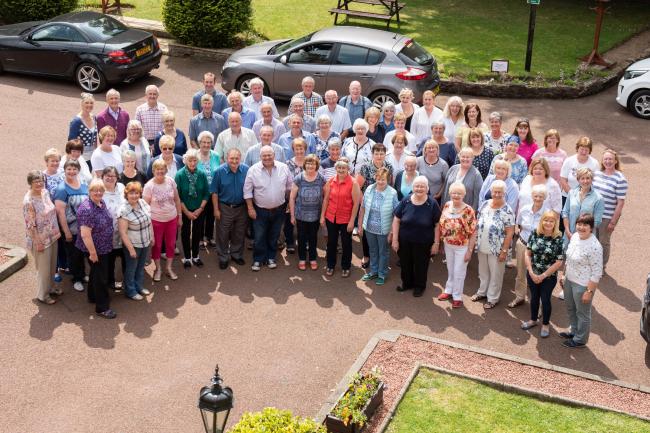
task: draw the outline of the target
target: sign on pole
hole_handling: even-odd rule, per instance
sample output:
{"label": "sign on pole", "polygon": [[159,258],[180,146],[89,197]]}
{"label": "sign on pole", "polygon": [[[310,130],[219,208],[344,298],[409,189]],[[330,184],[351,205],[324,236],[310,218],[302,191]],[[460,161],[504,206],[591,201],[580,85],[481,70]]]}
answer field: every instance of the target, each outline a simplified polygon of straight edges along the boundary
{"label": "sign on pole", "polygon": [[532,53],[534,33],[536,20],[536,14],[537,6],[540,2],[540,0],[527,0],[527,3],[530,4],[530,10],[529,23],[528,36],[527,49],[525,63],[525,70],[529,73],[531,69]]}

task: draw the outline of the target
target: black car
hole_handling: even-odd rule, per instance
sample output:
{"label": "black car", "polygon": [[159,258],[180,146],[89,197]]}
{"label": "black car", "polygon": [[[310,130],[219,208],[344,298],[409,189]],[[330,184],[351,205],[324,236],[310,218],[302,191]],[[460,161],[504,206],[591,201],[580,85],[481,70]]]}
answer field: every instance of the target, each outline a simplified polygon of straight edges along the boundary
{"label": "black car", "polygon": [[29,22],[0,26],[0,70],[46,76],[72,78],[86,92],[101,92],[109,83],[120,82],[130,82],[158,67],[162,54],[157,39],[150,33],[141,30],[131,29],[112,17],[92,11],[82,11],[65,14],[46,21]]}
{"label": "black car", "polygon": [[646,342],[650,343],[650,273],[647,278],[646,285],[646,291],[643,299],[642,308],[641,318],[640,323],[640,331],[641,335],[646,341]]}

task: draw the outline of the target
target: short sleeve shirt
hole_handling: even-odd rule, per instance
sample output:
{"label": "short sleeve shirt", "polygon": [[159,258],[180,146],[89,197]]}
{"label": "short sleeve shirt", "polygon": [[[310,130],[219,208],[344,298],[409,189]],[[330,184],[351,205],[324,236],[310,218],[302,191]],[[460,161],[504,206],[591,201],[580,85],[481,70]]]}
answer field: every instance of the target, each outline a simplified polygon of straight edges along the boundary
{"label": "short sleeve shirt", "polygon": [[411,196],[405,198],[399,203],[394,212],[395,216],[400,219],[399,238],[400,242],[405,241],[413,243],[432,244],[434,239],[434,232],[435,226],[439,221],[441,213],[438,203],[429,198],[421,205],[416,205],[411,202]]}
{"label": "short sleeve shirt", "polygon": [[537,234],[537,230],[533,230],[528,240],[527,249],[531,251],[532,255],[532,266],[535,274],[539,275],[543,273],[553,265],[557,260],[564,260],[563,245],[563,236],[551,237]]}
{"label": "short sleeve shirt", "polygon": [[143,197],[150,202],[151,212],[151,216],[154,221],[165,222],[170,221],[177,217],[177,210],[175,200],[176,182],[171,178],[166,175],[163,184],[158,184],[152,179],[146,184],[143,190]]}
{"label": "short sleeve shirt", "polygon": [[307,181],[304,176],[304,172],[297,175],[294,179],[294,183],[298,188],[298,192],[296,200],[295,216],[297,220],[308,222],[314,222],[319,220],[323,195],[323,187],[325,183],[325,179],[321,174],[317,174],[313,181]]}
{"label": "short sleeve shirt", "polygon": [[[79,207],[77,213],[77,218],[79,227],[87,227],[91,229],[91,235],[94,246],[98,255],[104,255],[110,253],[113,249],[113,231],[114,233],[113,219],[103,199],[98,207],[92,200],[86,199]],[[75,246],[84,252],[89,252],[81,236],[77,236]]]}
{"label": "short sleeve shirt", "polygon": [[439,225],[440,226],[441,240],[445,243],[450,245],[461,246],[468,245],[469,240],[475,232],[477,224],[474,209],[470,206],[466,204],[460,212],[454,212],[452,202],[448,202],[443,206],[442,214]]}

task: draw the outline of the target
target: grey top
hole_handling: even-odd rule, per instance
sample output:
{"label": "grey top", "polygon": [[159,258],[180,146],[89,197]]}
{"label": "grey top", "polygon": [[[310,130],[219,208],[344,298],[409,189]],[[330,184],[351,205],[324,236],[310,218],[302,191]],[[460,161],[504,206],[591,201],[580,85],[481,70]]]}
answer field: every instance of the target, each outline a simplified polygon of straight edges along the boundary
{"label": "grey top", "polygon": [[[463,201],[470,206],[476,211],[478,210],[479,196],[483,181],[480,172],[472,165],[462,180],[462,182],[466,189],[466,194]],[[451,167],[448,172],[446,178],[441,202],[445,203],[450,200],[449,191],[450,185],[456,181],[460,168],[460,164],[456,164]]]}
{"label": "grey top", "polygon": [[417,170],[419,174],[424,176],[428,179],[429,187],[429,196],[432,198],[440,191],[444,184],[449,168],[448,163],[441,158],[434,164],[430,165],[425,161],[424,156],[417,157]]}

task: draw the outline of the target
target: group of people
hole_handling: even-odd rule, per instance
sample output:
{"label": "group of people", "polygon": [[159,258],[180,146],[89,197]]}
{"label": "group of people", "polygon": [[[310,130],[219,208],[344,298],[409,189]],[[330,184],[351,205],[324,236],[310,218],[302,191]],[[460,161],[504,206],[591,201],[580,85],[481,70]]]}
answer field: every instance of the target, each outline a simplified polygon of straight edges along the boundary
{"label": "group of people", "polygon": [[[527,118],[518,119],[511,134],[504,131],[501,113],[492,112],[484,124],[480,106],[452,95],[442,110],[436,107],[434,92],[425,91],[419,107],[410,88],[400,91],[400,103],[374,107],[356,80],[349,85],[349,95],[340,98],[334,89],[317,95],[312,77],[302,79],[302,90],[291,99],[288,116],[281,118],[272,98],[264,95],[264,81],[252,78],[248,97],[234,91],[227,96],[215,88],[215,75],[206,72],[201,90],[192,97],[193,116],[186,134],[175,124],[175,114],[159,101],[159,88],[150,84],[145,91],[146,102],[136,108],[135,119],[120,105],[120,92],[108,90],[105,109],[94,116],[94,96],[82,93],[80,112],[71,121],[64,154],[54,148],[45,152],[45,170],[28,173],[30,189],[23,201],[28,240],[38,271],[38,300],[54,304],[62,289],[52,290],[52,277],[59,282],[64,272],[71,273],[74,290],[86,290],[100,317],[113,318],[108,289],[121,285],[115,277],[115,261],[122,260],[124,294],[138,301],[150,293],[144,284],[144,266],[152,260],[154,281],[179,279],[172,265],[180,236],[183,268],[202,267],[201,248],[216,247],[220,269],[228,268],[230,261],[243,266],[246,237],[250,238],[253,251],[251,269],[276,268],[278,247],[298,256],[297,269],[318,271],[318,233],[326,238],[325,274],[332,277],[338,264],[343,278],[351,276],[353,235],[358,235],[362,244],[364,281],[384,286],[389,275],[391,247],[397,254],[401,280],[396,289],[421,297],[427,286],[427,272],[432,255],[444,254],[448,275],[440,301],[451,301],[452,308],[462,308],[467,265],[477,254],[480,285],[470,299],[492,310],[500,301],[506,265],[516,268],[515,297],[507,306],[514,309],[530,298],[531,318],[520,326],[527,330],[537,325],[541,303],[541,337],[548,337],[552,293],[557,284],[562,287],[572,325],[564,335],[567,347],[582,347],[588,341],[591,300],[609,256],[611,235],[621,217],[627,189],[617,152],[607,148],[599,161],[592,157],[591,139],[581,136],[571,157],[560,146],[560,133],[550,128],[538,145]],[[91,270],[86,278],[85,258]]]}

